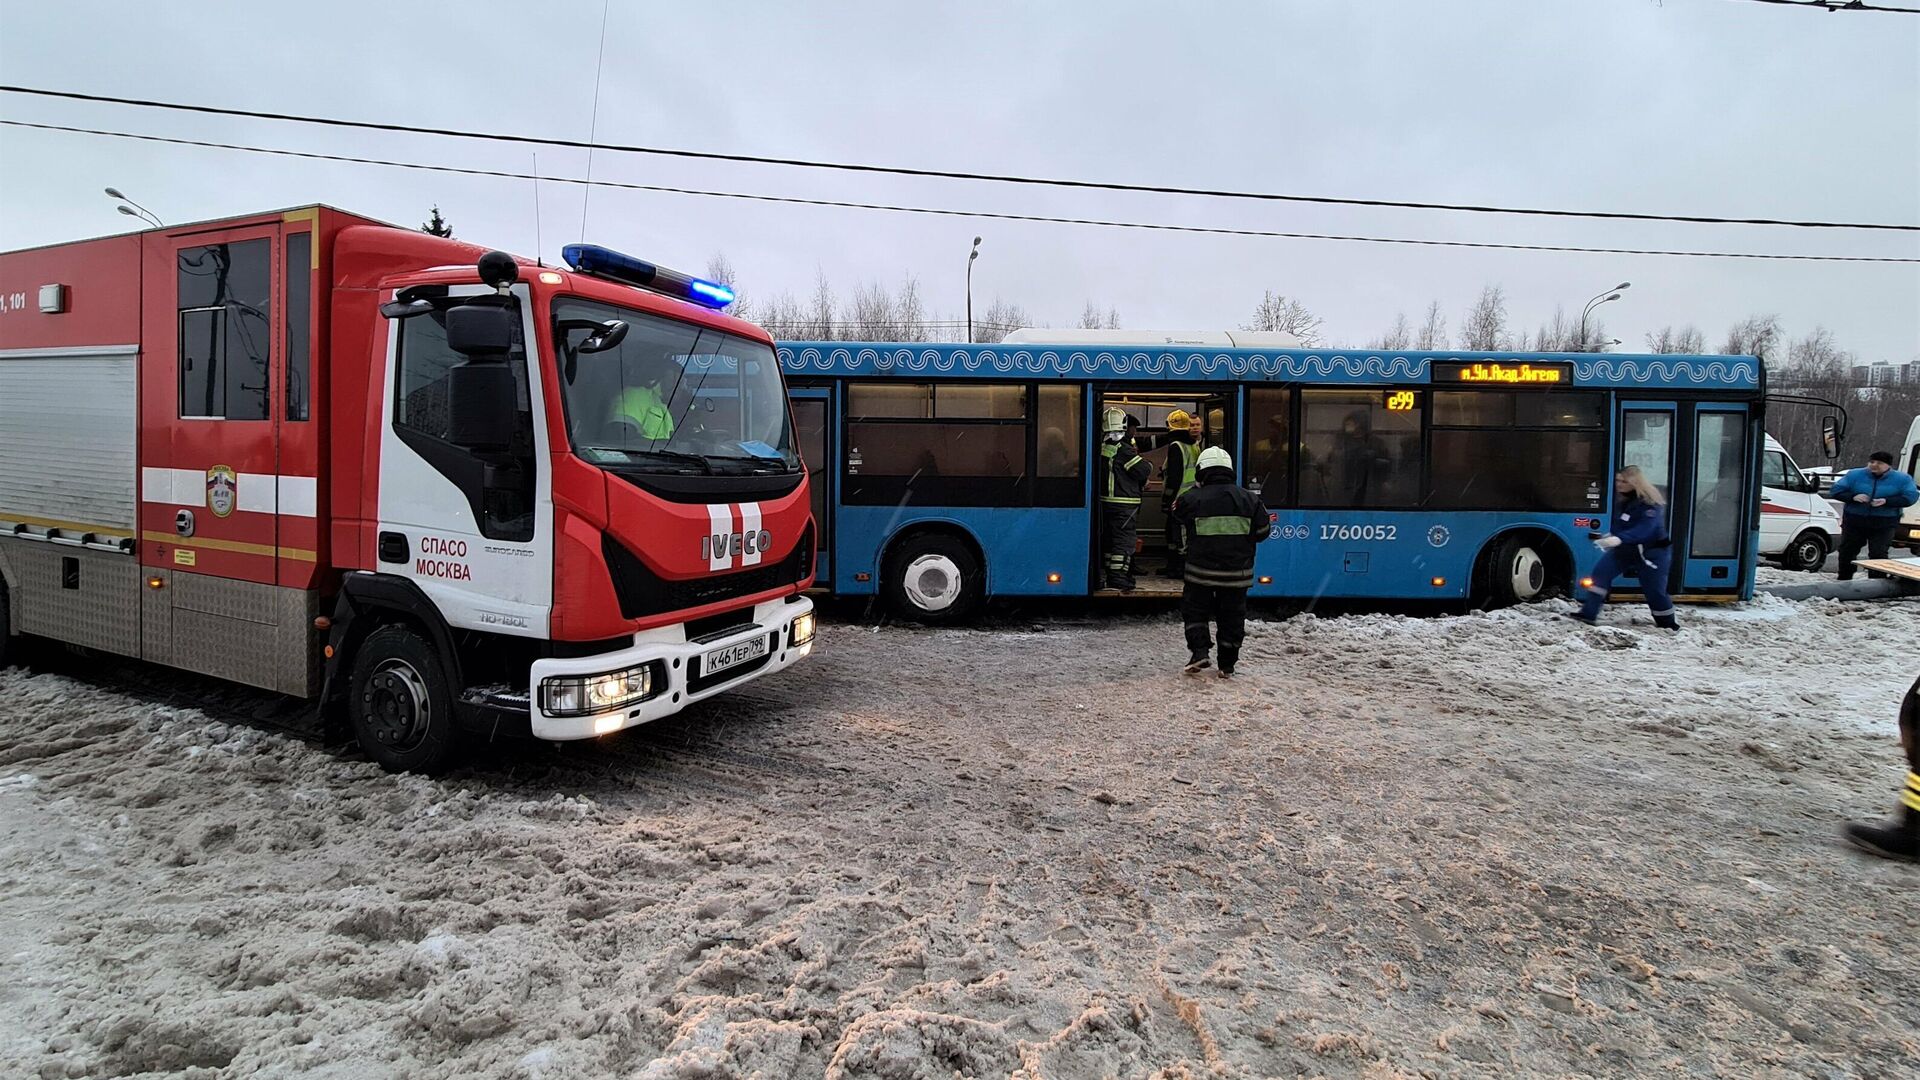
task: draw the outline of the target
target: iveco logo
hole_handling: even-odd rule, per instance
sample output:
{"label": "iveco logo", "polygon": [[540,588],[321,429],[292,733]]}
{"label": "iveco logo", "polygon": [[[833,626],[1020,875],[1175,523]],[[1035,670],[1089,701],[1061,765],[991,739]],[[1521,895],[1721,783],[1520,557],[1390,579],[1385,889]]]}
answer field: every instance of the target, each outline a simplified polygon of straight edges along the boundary
{"label": "iveco logo", "polygon": [[756,532],[706,535],[702,537],[700,558],[711,563],[717,559],[730,559],[757,555],[767,550],[773,541],[770,531],[763,530]]}

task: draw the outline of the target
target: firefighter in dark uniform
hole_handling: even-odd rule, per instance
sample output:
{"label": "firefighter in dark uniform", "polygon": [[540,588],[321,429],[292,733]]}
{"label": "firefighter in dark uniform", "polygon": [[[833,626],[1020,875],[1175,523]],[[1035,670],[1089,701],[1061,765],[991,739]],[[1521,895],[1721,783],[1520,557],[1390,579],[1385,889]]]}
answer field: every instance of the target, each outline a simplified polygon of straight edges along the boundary
{"label": "firefighter in dark uniform", "polygon": [[1198,445],[1201,428],[1201,419],[1176,408],[1167,417],[1168,432],[1154,441],[1169,448],[1163,475],[1162,507],[1165,515],[1168,559],[1163,575],[1172,578],[1183,578],[1185,556],[1188,540],[1185,529],[1179,525],[1172,512],[1176,501],[1197,485],[1197,460],[1200,450]]}
{"label": "firefighter in dark uniform", "polygon": [[1136,587],[1132,572],[1132,562],[1137,542],[1137,521],[1145,484],[1153,468],[1139,453],[1131,437],[1132,418],[1121,408],[1109,408],[1104,411],[1099,485],[1103,587],[1129,593]]}
{"label": "firefighter in dark uniform", "polygon": [[1899,714],[1900,734],[1908,766],[1899,806],[1892,819],[1880,824],[1848,824],[1845,836],[1856,845],[1879,856],[1920,862],[1920,679],[1905,694]]}
{"label": "firefighter in dark uniform", "polygon": [[1209,446],[1197,455],[1199,485],[1181,497],[1174,510],[1189,536],[1181,607],[1190,657],[1184,671],[1196,674],[1210,664],[1209,622],[1217,623],[1219,673],[1224,678],[1233,675],[1243,641],[1248,589],[1253,585],[1256,548],[1271,532],[1269,513],[1260,498],[1236,484],[1231,458],[1225,449]]}

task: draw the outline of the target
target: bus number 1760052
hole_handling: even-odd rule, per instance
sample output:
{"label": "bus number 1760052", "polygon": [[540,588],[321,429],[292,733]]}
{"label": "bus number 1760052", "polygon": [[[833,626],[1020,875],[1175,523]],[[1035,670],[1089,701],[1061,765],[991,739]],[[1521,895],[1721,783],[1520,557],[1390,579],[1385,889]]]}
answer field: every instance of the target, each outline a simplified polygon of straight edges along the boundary
{"label": "bus number 1760052", "polygon": [[1320,540],[1393,541],[1397,539],[1397,525],[1390,524],[1378,525],[1348,525],[1322,524],[1320,531]]}

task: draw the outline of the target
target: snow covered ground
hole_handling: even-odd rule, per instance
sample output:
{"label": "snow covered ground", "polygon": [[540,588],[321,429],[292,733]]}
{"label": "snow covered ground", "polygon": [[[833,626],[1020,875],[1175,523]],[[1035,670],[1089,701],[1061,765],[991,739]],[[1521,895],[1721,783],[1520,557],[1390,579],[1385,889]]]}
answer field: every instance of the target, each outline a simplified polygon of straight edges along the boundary
{"label": "snow covered ground", "polygon": [[1239,680],[1179,676],[1177,619],[1165,613],[944,631],[829,624],[814,660],[718,704],[596,744],[490,752],[446,780],[388,776],[353,756],[51,673],[0,672],[0,1075],[36,1076],[722,1077],[1643,1075],[1894,1076],[1920,1058],[1920,872],[1854,855],[1835,840],[1840,822],[1889,810],[1900,778],[1893,710],[1919,667],[1920,603],[1761,602],[1738,609],[1685,609],[1677,638],[1652,630],[1643,609],[1615,608],[1591,631],[1542,610],[1440,618],[1371,615],[1255,624]]}

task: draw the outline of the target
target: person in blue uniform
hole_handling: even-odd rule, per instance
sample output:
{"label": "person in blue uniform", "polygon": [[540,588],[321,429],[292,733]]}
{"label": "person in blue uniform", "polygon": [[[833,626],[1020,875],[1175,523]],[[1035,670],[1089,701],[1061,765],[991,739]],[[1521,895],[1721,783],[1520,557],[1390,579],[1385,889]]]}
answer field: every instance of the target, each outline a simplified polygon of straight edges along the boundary
{"label": "person in blue uniform", "polygon": [[1670,630],[1679,629],[1667,584],[1671,562],[1671,543],[1664,516],[1665,498],[1638,466],[1627,466],[1616,475],[1612,530],[1593,540],[1602,553],[1579,612],[1570,617],[1594,626],[1616,578],[1626,573],[1637,577],[1656,626]]}

